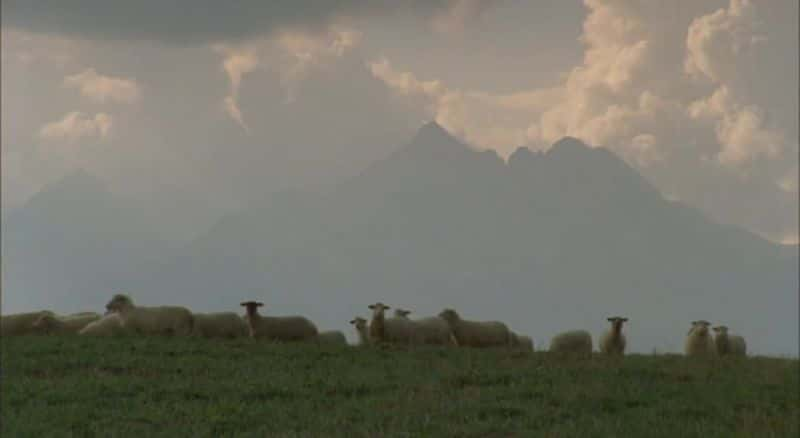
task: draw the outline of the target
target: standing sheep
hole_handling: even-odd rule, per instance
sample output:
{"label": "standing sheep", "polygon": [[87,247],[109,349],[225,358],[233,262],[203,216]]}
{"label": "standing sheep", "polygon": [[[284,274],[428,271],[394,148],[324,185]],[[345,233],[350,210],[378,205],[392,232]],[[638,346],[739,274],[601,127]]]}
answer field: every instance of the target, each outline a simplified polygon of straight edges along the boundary
{"label": "standing sheep", "polygon": [[356,330],[358,337],[359,341],[359,345],[364,346],[369,345],[370,343],[369,333],[368,329],[367,320],[361,317],[357,317],[350,321],[350,324],[353,325]]}
{"label": "standing sheep", "polygon": [[684,347],[686,356],[702,356],[709,357],[715,355],[715,347],[709,331],[710,322],[701,320],[692,322],[692,327],[689,331],[686,338]]}
{"label": "standing sheep", "polygon": [[217,313],[197,313],[193,314],[194,319],[193,328],[193,334],[197,336],[209,338],[232,338],[245,337],[249,335],[249,328],[247,322],[237,314],[233,312],[219,312]]}
{"label": "standing sheep", "polygon": [[100,315],[96,313],[84,312],[63,317],[59,317],[51,314],[42,314],[32,325],[33,329],[36,333],[50,335],[63,335],[76,334],[82,329],[89,324],[100,319]]}
{"label": "standing sheep", "polygon": [[728,326],[721,325],[712,328],[715,333],[714,340],[717,355],[721,356],[725,356],[729,355],[734,356],[746,356],[746,343],[742,336],[728,334]]}
{"label": "standing sheep", "polygon": [[262,339],[274,341],[302,341],[311,340],[318,335],[318,331],[315,325],[311,321],[304,317],[300,316],[287,316],[277,317],[263,316],[258,313],[258,307],[262,307],[264,304],[260,302],[249,301],[239,304],[247,309],[245,318],[248,324],[250,331],[250,337],[257,339]]}
{"label": "standing sheep", "polygon": [[611,324],[611,328],[602,335],[600,342],[600,352],[611,355],[624,355],[626,344],[626,338],[622,331],[623,324],[628,321],[628,318],[615,316],[607,319]]}
{"label": "standing sheep", "polygon": [[170,335],[191,335],[193,328],[194,319],[190,311],[185,307],[171,306],[147,307],[135,306],[131,298],[123,294],[116,294],[106,306],[107,310],[118,313],[121,318],[123,328],[137,334]]}
{"label": "standing sheep", "polygon": [[35,334],[36,331],[33,327],[33,323],[41,316],[46,315],[55,316],[55,314],[47,309],[42,311],[32,312],[0,316],[0,335],[4,337],[9,336],[17,336],[22,335]]}
{"label": "standing sheep", "polygon": [[385,311],[391,308],[380,302],[367,306],[373,313],[371,321],[369,325],[369,337],[371,343],[386,343],[409,344],[413,342],[413,332],[412,325],[409,319],[405,318],[385,318]]}
{"label": "standing sheep", "polygon": [[576,330],[559,333],[551,340],[549,352],[587,355],[591,355],[592,351],[592,339],[590,333],[584,330]]}
{"label": "standing sheep", "polygon": [[78,332],[79,335],[84,336],[118,336],[130,333],[123,327],[121,315],[115,312],[108,313],[100,319],[90,323]]}
{"label": "standing sheep", "polygon": [[447,322],[458,345],[462,346],[484,348],[482,347],[511,346],[513,341],[510,330],[504,323],[497,321],[483,321],[483,322],[463,320],[455,310],[451,309],[445,309],[437,315]]}

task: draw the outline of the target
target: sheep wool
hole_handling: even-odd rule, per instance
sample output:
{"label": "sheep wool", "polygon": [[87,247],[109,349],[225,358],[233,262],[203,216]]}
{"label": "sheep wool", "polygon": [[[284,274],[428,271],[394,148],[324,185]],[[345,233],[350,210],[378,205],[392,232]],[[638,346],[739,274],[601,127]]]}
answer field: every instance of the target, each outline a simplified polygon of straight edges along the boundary
{"label": "sheep wool", "polygon": [[560,333],[551,340],[549,352],[558,353],[575,354],[586,355],[591,355],[592,351],[592,339],[590,333],[584,330],[575,330]]}
{"label": "sheep wool", "polygon": [[127,294],[116,294],[106,306],[107,311],[115,312],[120,315],[123,328],[137,334],[154,335],[172,335],[187,336],[192,334],[194,319],[191,312],[186,307],[172,306],[144,307],[134,305],[133,301]]}
{"label": "sheep wool", "polygon": [[459,346],[483,348],[487,347],[512,346],[513,340],[511,332],[504,323],[497,321],[471,321],[462,319],[458,313],[452,309],[445,309],[437,315],[447,322],[452,332],[456,342]]}
{"label": "sheep wool", "polygon": [[709,357],[715,355],[715,346],[711,337],[709,329],[710,323],[707,321],[702,320],[698,321],[693,321],[692,326],[686,337],[684,348],[685,356],[702,357]]}
{"label": "sheep wool", "polygon": [[194,321],[193,326],[193,335],[208,338],[232,338],[245,337],[249,335],[249,328],[247,322],[241,316],[234,312],[220,312],[216,313],[197,313],[193,314]]}
{"label": "sheep wool", "polygon": [[258,307],[262,307],[264,304],[260,302],[249,301],[240,303],[246,310],[245,318],[248,324],[250,331],[250,338],[284,342],[288,342],[312,340],[318,335],[318,331],[316,327],[311,321],[304,317],[300,316],[283,316],[279,317],[263,316],[258,313]]}

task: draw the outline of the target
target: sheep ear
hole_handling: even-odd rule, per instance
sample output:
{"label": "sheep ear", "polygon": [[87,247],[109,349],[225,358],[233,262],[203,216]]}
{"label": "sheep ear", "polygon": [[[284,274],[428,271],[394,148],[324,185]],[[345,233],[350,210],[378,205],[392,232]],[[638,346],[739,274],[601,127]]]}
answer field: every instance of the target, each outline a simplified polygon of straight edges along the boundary
{"label": "sheep ear", "polygon": [[374,310],[375,309],[375,305],[368,305],[368,307],[370,310]]}
{"label": "sheep ear", "polygon": [[626,322],[629,320],[627,319],[629,318],[626,317],[622,318],[623,323],[624,322]]}
{"label": "sheep ear", "polygon": [[264,306],[264,303],[262,302],[257,302],[256,305],[258,307],[260,307]]}
{"label": "sheep ear", "polygon": [[613,322],[615,318],[611,317],[609,317],[608,316],[607,321],[612,322]]}
{"label": "sheep ear", "polygon": [[392,308],[389,306],[385,306],[385,305],[383,306],[385,310],[388,310]]}

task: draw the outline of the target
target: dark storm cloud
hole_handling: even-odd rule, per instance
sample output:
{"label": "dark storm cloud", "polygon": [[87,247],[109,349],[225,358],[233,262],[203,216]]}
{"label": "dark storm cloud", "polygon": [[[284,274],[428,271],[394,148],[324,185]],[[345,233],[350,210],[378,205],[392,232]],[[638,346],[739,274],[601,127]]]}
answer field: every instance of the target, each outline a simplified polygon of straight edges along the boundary
{"label": "dark storm cloud", "polygon": [[284,27],[318,27],[339,16],[368,16],[401,13],[406,13],[418,16],[432,16],[447,11],[454,0],[239,0],[232,2],[217,0],[148,0],[126,1],[88,0],[5,0],[2,4],[2,26],[37,32],[72,35],[94,39],[126,39],[149,40],[180,44],[191,44],[223,40],[232,40],[267,34]]}

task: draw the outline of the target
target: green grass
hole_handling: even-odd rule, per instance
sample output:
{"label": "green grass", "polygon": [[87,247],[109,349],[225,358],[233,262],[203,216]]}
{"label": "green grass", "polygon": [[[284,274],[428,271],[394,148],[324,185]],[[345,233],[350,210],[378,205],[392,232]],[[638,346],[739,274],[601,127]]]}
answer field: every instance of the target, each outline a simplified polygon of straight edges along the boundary
{"label": "green grass", "polygon": [[672,355],[632,355],[618,361],[597,355],[589,359],[558,358],[548,354],[458,349],[372,349],[256,344],[247,339],[235,341],[148,338],[106,339],[34,337],[2,339],[1,437],[56,436],[152,436],[401,437],[455,436],[462,437],[609,437],[757,437],[798,436],[800,366],[797,360],[756,358],[742,360],[699,362]]}

